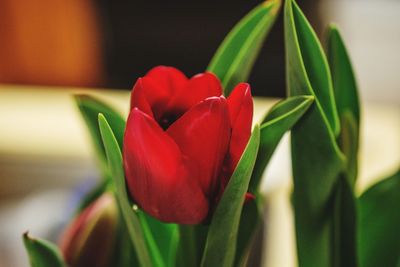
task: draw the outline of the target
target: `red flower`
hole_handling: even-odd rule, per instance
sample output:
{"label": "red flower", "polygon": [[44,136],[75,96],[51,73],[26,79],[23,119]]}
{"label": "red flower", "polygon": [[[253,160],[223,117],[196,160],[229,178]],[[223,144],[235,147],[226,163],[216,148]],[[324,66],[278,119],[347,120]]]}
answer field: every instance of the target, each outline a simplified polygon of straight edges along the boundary
{"label": "red flower", "polygon": [[221,195],[241,156],[250,136],[253,111],[253,104],[249,85],[244,83],[238,85],[227,99],[223,96],[220,82],[216,76],[211,73],[201,73],[189,79],[176,68],[160,66],[153,69],[143,78],[139,78],[134,86],[131,97],[131,108],[126,127],[123,151],[125,173],[130,194],[141,208],[161,221],[185,224],[197,224],[205,220]]}
{"label": "red flower", "polygon": [[118,223],[118,208],[114,198],[111,194],[105,193],[81,212],[71,223],[66,229],[61,238],[60,247],[67,265],[73,267],[84,267],[88,266],[101,267],[105,267],[109,264],[112,254]]}

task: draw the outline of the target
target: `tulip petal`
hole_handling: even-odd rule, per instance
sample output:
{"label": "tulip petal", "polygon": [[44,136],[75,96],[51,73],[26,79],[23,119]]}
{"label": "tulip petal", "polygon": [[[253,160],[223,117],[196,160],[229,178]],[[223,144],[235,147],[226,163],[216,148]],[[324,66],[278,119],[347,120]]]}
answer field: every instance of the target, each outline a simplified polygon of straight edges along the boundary
{"label": "tulip petal", "polygon": [[192,163],[183,157],[178,147],[172,138],[168,136],[156,122],[149,116],[137,109],[133,109],[129,116],[126,129],[124,141],[124,165],[129,191],[138,205],[148,213],[162,221],[167,222],[172,222],[184,224],[193,224],[201,222],[208,215],[208,202],[203,193],[200,185],[193,175],[192,167]]}
{"label": "tulip petal", "polygon": [[76,261],[76,256],[78,252],[76,248],[83,246],[78,242],[80,242],[79,238],[81,237],[81,233],[84,228],[84,226],[88,223],[88,219],[92,216],[94,210],[90,207],[90,208],[86,209],[77,217],[73,221],[68,227],[63,234],[60,241],[60,248],[64,255],[64,259],[68,262],[72,262]]}
{"label": "tulip petal", "polygon": [[234,170],[244,150],[249,139],[251,134],[251,130],[253,113],[253,102],[251,94],[250,86],[246,83],[241,83],[236,86],[231,94],[227,99],[230,118],[232,130],[230,146],[226,164],[228,172],[224,179],[223,184],[226,184]]}
{"label": "tulip petal", "polygon": [[217,188],[219,184],[218,180],[220,175],[223,162],[228,149],[230,137],[230,131],[229,114],[225,97],[211,97],[196,105],[187,112],[168,128],[167,132],[179,147],[184,157],[195,164],[195,169],[193,173],[197,175],[200,182],[205,193],[209,199],[215,196]]}
{"label": "tulip petal", "polygon": [[139,108],[142,111],[158,120],[162,118],[171,100],[171,96],[175,95],[183,89],[187,84],[188,80],[184,74],[178,70],[172,67],[158,66],[149,71],[143,78],[139,78],[133,88],[131,96],[131,110],[135,107]]}
{"label": "tulip petal", "polygon": [[153,79],[148,77],[144,77],[138,79],[132,91],[131,98],[131,109],[136,107],[150,116],[154,117],[157,119],[162,116],[163,113],[166,108],[170,98],[169,92],[167,87],[161,86]]}
{"label": "tulip petal", "polygon": [[136,82],[131,92],[131,97],[130,101],[131,105],[130,109],[137,108],[141,110],[143,112],[152,117],[154,117],[150,104],[147,99],[145,93],[143,81],[143,78],[139,78]]}
{"label": "tulip petal", "polygon": [[150,70],[150,71],[144,76],[152,79],[158,83],[158,85],[168,90],[169,95],[174,95],[176,92],[181,90],[181,88],[185,86],[188,80],[188,79],[182,72],[177,69],[173,67],[163,66],[157,66]]}
{"label": "tulip petal", "polygon": [[169,105],[170,109],[174,110],[178,113],[183,113],[188,110],[195,105],[199,103],[205,99],[209,97],[222,95],[222,89],[221,84],[218,78],[213,74],[208,72],[196,75],[189,80],[185,87],[184,86],[171,101]]}

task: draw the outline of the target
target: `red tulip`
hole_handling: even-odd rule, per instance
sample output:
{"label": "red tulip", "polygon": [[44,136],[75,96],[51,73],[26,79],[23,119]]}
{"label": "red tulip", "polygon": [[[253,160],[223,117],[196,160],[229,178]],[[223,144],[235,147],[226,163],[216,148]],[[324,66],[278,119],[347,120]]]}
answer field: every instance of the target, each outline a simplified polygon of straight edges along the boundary
{"label": "red tulip", "polygon": [[73,267],[85,267],[89,266],[98,267],[107,267],[111,258],[118,224],[118,208],[114,198],[111,194],[106,193],[99,198],[80,213],[71,223],[66,229],[61,238],[60,247],[67,265]]}
{"label": "red tulip", "polygon": [[130,194],[139,206],[146,212],[162,221],[184,224],[195,224],[203,222],[214,208],[237,164],[250,137],[253,111],[253,104],[249,85],[245,83],[238,84],[227,100],[222,94],[222,87],[217,77],[211,73],[201,73],[189,79],[176,68],[160,66],[153,69],[142,78],[138,78],[131,95],[131,108],[125,132],[123,152],[125,173]]}

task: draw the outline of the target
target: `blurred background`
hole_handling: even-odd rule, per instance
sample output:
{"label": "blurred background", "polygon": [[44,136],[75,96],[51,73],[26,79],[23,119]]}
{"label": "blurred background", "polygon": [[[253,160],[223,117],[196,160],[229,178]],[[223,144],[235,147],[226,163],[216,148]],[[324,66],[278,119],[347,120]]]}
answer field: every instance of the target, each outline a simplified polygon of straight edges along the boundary
{"label": "blurred background", "polygon": [[[244,15],[260,2],[255,0],[239,1],[182,1],[40,0],[34,1],[0,0],[0,241],[0,266],[28,266],[19,235],[28,228],[36,235],[56,240],[60,227],[73,210],[75,197],[95,183],[98,175],[88,135],[71,98],[72,93],[90,93],[108,101],[122,112],[127,113],[129,91],[136,79],[156,65],[172,65],[182,70],[189,76],[203,71],[226,34]],[[358,80],[363,110],[360,182],[358,186],[361,191],[375,179],[383,176],[397,167],[400,161],[400,78],[398,67],[400,60],[400,2],[395,0],[297,0],[300,6],[322,39],[327,23],[334,21],[339,25],[349,50]],[[271,209],[281,227],[272,233],[284,240],[274,247],[288,253],[284,255],[271,252],[265,266],[295,266],[290,209],[286,199],[290,188],[290,165],[288,145],[285,138],[266,175],[265,191],[273,197],[283,190]],[[268,37],[250,78],[253,94],[262,97],[285,97],[283,28],[281,16]],[[264,105],[263,111],[275,101],[260,99],[259,105]]]}
{"label": "blurred background", "polygon": [[[2,29],[0,33],[2,40],[8,40],[0,45],[0,82],[5,83],[117,88],[130,89],[136,78],[143,75],[152,67],[160,64],[176,66],[190,76],[203,72],[218,46],[234,24],[261,1],[257,0],[243,1],[141,1],[116,1],[104,0],[92,1],[88,0],[78,1],[49,0],[33,1],[28,4],[18,1],[2,0],[0,6]],[[256,94],[280,96],[284,95],[283,42],[282,20],[274,28],[255,68],[251,80]],[[304,1],[299,1],[303,8],[319,31],[320,19],[317,9],[319,1]]]}

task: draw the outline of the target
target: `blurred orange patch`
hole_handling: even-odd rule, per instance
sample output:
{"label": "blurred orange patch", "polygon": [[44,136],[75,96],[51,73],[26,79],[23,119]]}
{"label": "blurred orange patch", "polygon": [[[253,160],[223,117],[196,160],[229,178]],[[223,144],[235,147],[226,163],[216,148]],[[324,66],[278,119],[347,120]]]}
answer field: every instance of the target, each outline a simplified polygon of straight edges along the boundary
{"label": "blurred orange patch", "polygon": [[93,2],[89,0],[45,0],[35,1],[13,0],[1,0],[0,8],[0,83],[38,84],[49,85],[63,85],[93,87],[102,85],[103,70],[104,66],[103,62],[102,41],[97,13]]}

